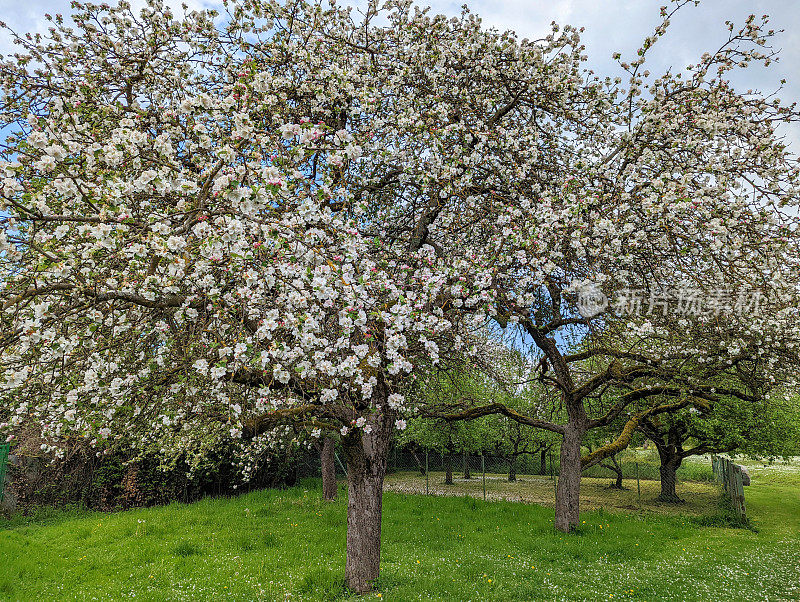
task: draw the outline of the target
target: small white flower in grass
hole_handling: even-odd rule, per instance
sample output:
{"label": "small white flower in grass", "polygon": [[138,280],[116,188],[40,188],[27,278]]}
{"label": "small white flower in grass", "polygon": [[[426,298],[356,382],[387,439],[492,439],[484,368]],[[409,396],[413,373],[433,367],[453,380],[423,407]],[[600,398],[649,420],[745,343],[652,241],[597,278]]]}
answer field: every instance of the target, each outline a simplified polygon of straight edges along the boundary
{"label": "small white flower in grass", "polygon": [[359,428],[363,427],[366,423],[366,419],[362,416],[355,421],[355,426]]}
{"label": "small white flower in grass", "polygon": [[341,435],[344,436],[348,434],[349,430],[349,428],[345,426],[343,426],[340,430]]}
{"label": "small white flower in grass", "polygon": [[242,430],[238,428],[235,427],[230,429],[230,436],[236,439],[240,439],[242,436]]}
{"label": "small white flower in grass", "polygon": [[99,430],[100,437],[107,438],[111,435],[111,431],[109,428],[105,427]]}
{"label": "small white flower in grass", "polygon": [[397,430],[405,430],[407,426],[407,424],[406,420],[401,419],[397,419],[395,422],[395,426]]}
{"label": "small white flower in grass", "polygon": [[366,434],[368,434],[372,432],[372,426],[370,425],[366,425],[365,427],[364,425],[363,432]]}
{"label": "small white flower in grass", "polygon": [[208,364],[207,360],[203,359],[198,359],[193,364],[193,368],[197,371],[201,373],[207,373],[208,369]]}
{"label": "small white flower in grass", "polygon": [[317,428],[316,428],[311,432],[311,436],[315,438],[320,438],[321,434],[321,429]]}

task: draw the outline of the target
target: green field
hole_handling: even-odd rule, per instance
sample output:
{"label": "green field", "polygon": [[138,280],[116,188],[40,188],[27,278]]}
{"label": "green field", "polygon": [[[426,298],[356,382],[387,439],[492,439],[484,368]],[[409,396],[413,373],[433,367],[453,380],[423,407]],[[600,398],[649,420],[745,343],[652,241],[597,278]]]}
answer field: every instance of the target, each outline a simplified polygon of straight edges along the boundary
{"label": "green field", "polygon": [[[394,600],[800,600],[800,472],[790,468],[754,470],[754,484],[746,490],[748,510],[756,530],[711,527],[709,517],[668,515],[647,511],[613,512],[594,510],[583,514],[580,533],[568,536],[552,531],[552,509],[527,503],[386,493],[385,500],[382,569],[379,591],[368,597]],[[326,600],[349,597],[342,589],[346,506],[343,493],[337,503],[322,503],[317,481],[290,489],[259,491],[231,499],[208,499],[188,506],[180,504],[111,514],[68,512],[0,522],[0,600],[213,600]]]}

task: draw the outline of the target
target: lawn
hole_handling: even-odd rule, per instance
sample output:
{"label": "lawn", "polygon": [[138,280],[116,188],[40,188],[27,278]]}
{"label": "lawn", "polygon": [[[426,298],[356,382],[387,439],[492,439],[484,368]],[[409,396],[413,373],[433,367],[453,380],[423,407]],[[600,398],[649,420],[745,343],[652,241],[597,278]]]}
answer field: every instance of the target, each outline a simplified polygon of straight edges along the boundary
{"label": "lawn", "polygon": [[[583,514],[580,532],[569,537],[552,531],[552,510],[540,505],[459,497],[436,497],[387,492],[385,499],[382,570],[379,592],[369,598],[391,600],[800,600],[800,485],[793,472],[754,471],[754,484],[746,490],[748,510],[758,531],[704,526],[708,518],[631,511],[622,513],[594,510]],[[180,504],[111,514],[70,512],[0,523],[0,600],[120,600],[134,597],[141,600],[328,600],[342,596],[346,505],[343,493],[337,503],[322,503],[318,483],[312,480],[292,489],[259,491],[230,499],[207,499],[189,506]]]}

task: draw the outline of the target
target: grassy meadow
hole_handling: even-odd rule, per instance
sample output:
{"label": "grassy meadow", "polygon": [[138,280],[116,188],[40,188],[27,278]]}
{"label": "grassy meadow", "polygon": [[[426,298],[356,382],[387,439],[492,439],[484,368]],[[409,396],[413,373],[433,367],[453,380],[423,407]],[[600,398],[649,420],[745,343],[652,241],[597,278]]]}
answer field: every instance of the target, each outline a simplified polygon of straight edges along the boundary
{"label": "grassy meadow", "polygon": [[[553,509],[535,504],[464,497],[423,496],[389,491],[385,494],[381,580],[369,599],[398,600],[800,600],[800,467],[751,469],[754,484],[745,491],[754,530],[712,526],[726,523],[715,507],[705,514],[660,513],[648,509],[610,512],[604,508],[584,512],[579,532],[568,537],[552,530]],[[346,501],[343,487],[337,502],[323,503],[317,480],[290,489],[253,492],[234,498],[207,499],[190,505],[179,504],[110,514],[49,511],[33,517],[15,517],[0,523],[0,600],[318,600],[351,599],[342,587],[344,560]]]}

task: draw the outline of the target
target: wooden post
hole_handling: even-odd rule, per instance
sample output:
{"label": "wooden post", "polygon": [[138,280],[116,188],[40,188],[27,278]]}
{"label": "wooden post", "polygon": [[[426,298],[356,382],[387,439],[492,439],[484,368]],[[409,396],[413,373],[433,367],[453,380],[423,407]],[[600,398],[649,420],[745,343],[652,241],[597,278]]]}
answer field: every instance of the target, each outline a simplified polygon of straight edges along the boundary
{"label": "wooden post", "polygon": [[722,465],[723,469],[723,478],[724,488],[726,492],[730,495],[730,486],[731,470],[730,463],[727,459],[723,459]]}
{"label": "wooden post", "polygon": [[733,463],[729,459],[717,456],[712,456],[712,468],[716,481],[720,482],[723,486],[723,491],[730,501],[733,508],[737,515],[744,519],[746,518],[746,511],[742,478],[741,467]]}
{"label": "wooden post", "polygon": [[734,509],[741,518],[746,518],[743,483],[741,468],[738,464],[731,463],[731,484],[730,493]]}

